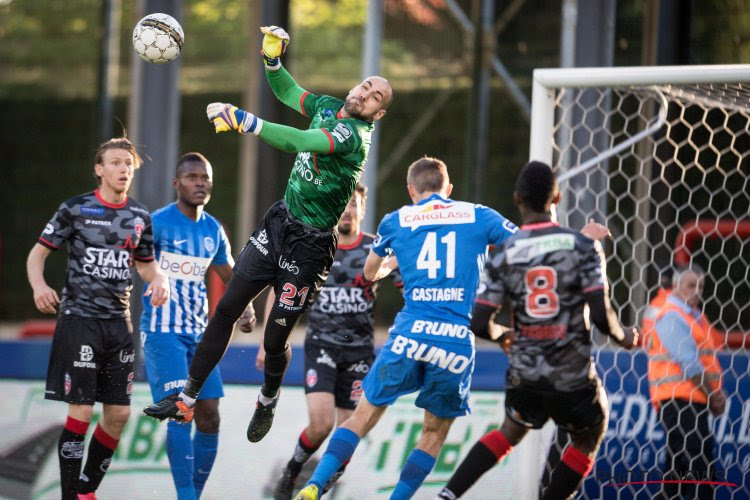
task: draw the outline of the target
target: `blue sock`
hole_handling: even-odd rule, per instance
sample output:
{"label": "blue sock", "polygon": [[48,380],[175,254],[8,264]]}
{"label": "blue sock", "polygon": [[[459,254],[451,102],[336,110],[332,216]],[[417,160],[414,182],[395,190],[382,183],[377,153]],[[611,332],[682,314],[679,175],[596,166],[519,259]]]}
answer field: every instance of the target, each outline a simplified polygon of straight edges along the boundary
{"label": "blue sock", "polygon": [[415,448],[410,453],[402,469],[399,480],[390,498],[394,500],[408,499],[412,497],[434,466],[436,459],[427,453],[419,449]]}
{"label": "blue sock", "polygon": [[359,442],[359,437],[352,431],[348,429],[339,427],[333,434],[326,450],[307,484],[315,484],[320,491],[326,485],[328,481],[339,469],[342,464],[351,458]]}
{"label": "blue sock", "polygon": [[196,498],[199,498],[211,471],[217,454],[218,442],[219,433],[212,434],[202,433],[196,429],[193,442],[195,457],[193,479]]}
{"label": "blue sock", "polygon": [[177,496],[179,500],[196,500],[193,478],[194,457],[193,444],[191,438],[191,425],[184,424],[180,424],[171,420],[167,425],[167,437],[166,448],[174,483],[177,491]]}

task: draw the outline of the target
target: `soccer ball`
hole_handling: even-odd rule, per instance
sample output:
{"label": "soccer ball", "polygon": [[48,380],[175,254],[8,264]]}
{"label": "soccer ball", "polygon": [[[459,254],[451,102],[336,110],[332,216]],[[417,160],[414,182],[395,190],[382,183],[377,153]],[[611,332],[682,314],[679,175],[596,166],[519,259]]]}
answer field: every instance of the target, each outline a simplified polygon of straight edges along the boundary
{"label": "soccer ball", "polygon": [[184,34],[181,25],[171,16],[161,13],[154,13],[146,16],[137,23],[133,32],[133,46],[140,57],[147,62],[158,64],[165,64],[175,59],[180,54],[184,41]]}

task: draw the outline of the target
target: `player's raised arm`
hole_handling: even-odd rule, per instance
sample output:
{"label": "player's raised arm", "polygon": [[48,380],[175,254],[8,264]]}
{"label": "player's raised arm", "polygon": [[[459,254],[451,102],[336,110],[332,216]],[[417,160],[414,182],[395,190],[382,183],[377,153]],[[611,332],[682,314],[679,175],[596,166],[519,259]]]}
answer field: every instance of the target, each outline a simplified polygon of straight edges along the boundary
{"label": "player's raised arm", "polygon": [[284,53],[290,41],[289,36],[284,29],[276,26],[260,27],[261,32],[264,33],[262,54],[269,84],[275,96],[282,102],[302,115],[307,116],[304,107],[304,99],[309,93],[300,87],[297,83],[281,64],[280,56]]}
{"label": "player's raised arm", "polygon": [[593,249],[587,252],[581,264],[581,271],[584,278],[583,284],[584,299],[588,303],[590,311],[590,319],[602,333],[611,337],[620,345],[627,349],[631,349],[637,344],[638,336],[637,330],[624,330],[620,325],[615,312],[609,299],[609,293],[606,281],[605,260],[601,246],[598,241],[593,244]]}
{"label": "player's raised arm", "polygon": [[288,152],[303,152],[329,154],[333,152],[333,141],[329,132],[322,129],[315,129],[303,130],[262,120],[253,114],[226,103],[210,103],[207,108],[207,116],[214,126],[217,133],[233,130],[243,134],[252,133],[275,148]]}

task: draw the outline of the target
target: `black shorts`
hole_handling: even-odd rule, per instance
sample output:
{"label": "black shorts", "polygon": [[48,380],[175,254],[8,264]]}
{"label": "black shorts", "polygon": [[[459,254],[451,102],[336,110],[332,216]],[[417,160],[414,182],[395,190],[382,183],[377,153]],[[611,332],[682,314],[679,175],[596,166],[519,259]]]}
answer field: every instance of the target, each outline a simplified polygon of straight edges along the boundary
{"label": "black shorts", "polygon": [[522,386],[506,389],[505,400],[505,407],[506,415],[517,424],[532,429],[540,429],[550,417],[562,429],[576,435],[599,424],[606,415],[607,398],[601,383],[597,378],[590,386],[581,390],[570,392],[563,392]]}
{"label": "black shorts", "polygon": [[129,405],[133,388],[134,372],[134,357],[133,330],[130,320],[126,318],[106,319],[87,318],[65,314],[58,319],[52,343],[47,375],[45,395],[46,399],[63,401],[71,403],[90,404],[101,402],[106,404]]}
{"label": "black shorts", "polygon": [[346,409],[354,409],[362,394],[362,380],[369,371],[374,361],[374,352],[370,349],[348,349],[324,343],[317,342],[308,338],[304,343],[305,353],[305,393],[324,392],[334,394],[336,407]]}
{"label": "black shorts", "polygon": [[308,225],[291,215],[282,199],[277,202],[268,210],[259,226],[253,233],[238,257],[233,271],[247,281],[273,284],[277,299],[274,308],[291,313],[302,313],[313,303],[326,279],[332,265],[337,244],[338,234],[335,229],[321,230]]}

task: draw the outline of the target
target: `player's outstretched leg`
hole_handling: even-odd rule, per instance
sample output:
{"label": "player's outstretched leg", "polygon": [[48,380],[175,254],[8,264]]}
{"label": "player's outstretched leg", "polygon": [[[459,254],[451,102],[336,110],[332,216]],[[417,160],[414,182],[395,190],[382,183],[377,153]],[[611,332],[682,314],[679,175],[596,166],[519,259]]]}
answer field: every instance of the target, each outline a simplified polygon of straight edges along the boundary
{"label": "player's outstretched leg", "polygon": [[247,430],[247,437],[250,442],[257,442],[264,438],[271,428],[279,396],[281,383],[288,367],[291,356],[291,348],[287,341],[289,335],[304,311],[291,314],[280,310],[274,307],[269,314],[264,334],[264,347],[266,351],[264,371],[264,382],[257,401],[255,411]]}
{"label": "player's outstretched leg", "polygon": [[169,419],[181,422],[189,423],[193,417],[194,408],[185,403],[178,394],[173,394],[157,402],[146,406],[143,411],[148,416],[161,420]]}

